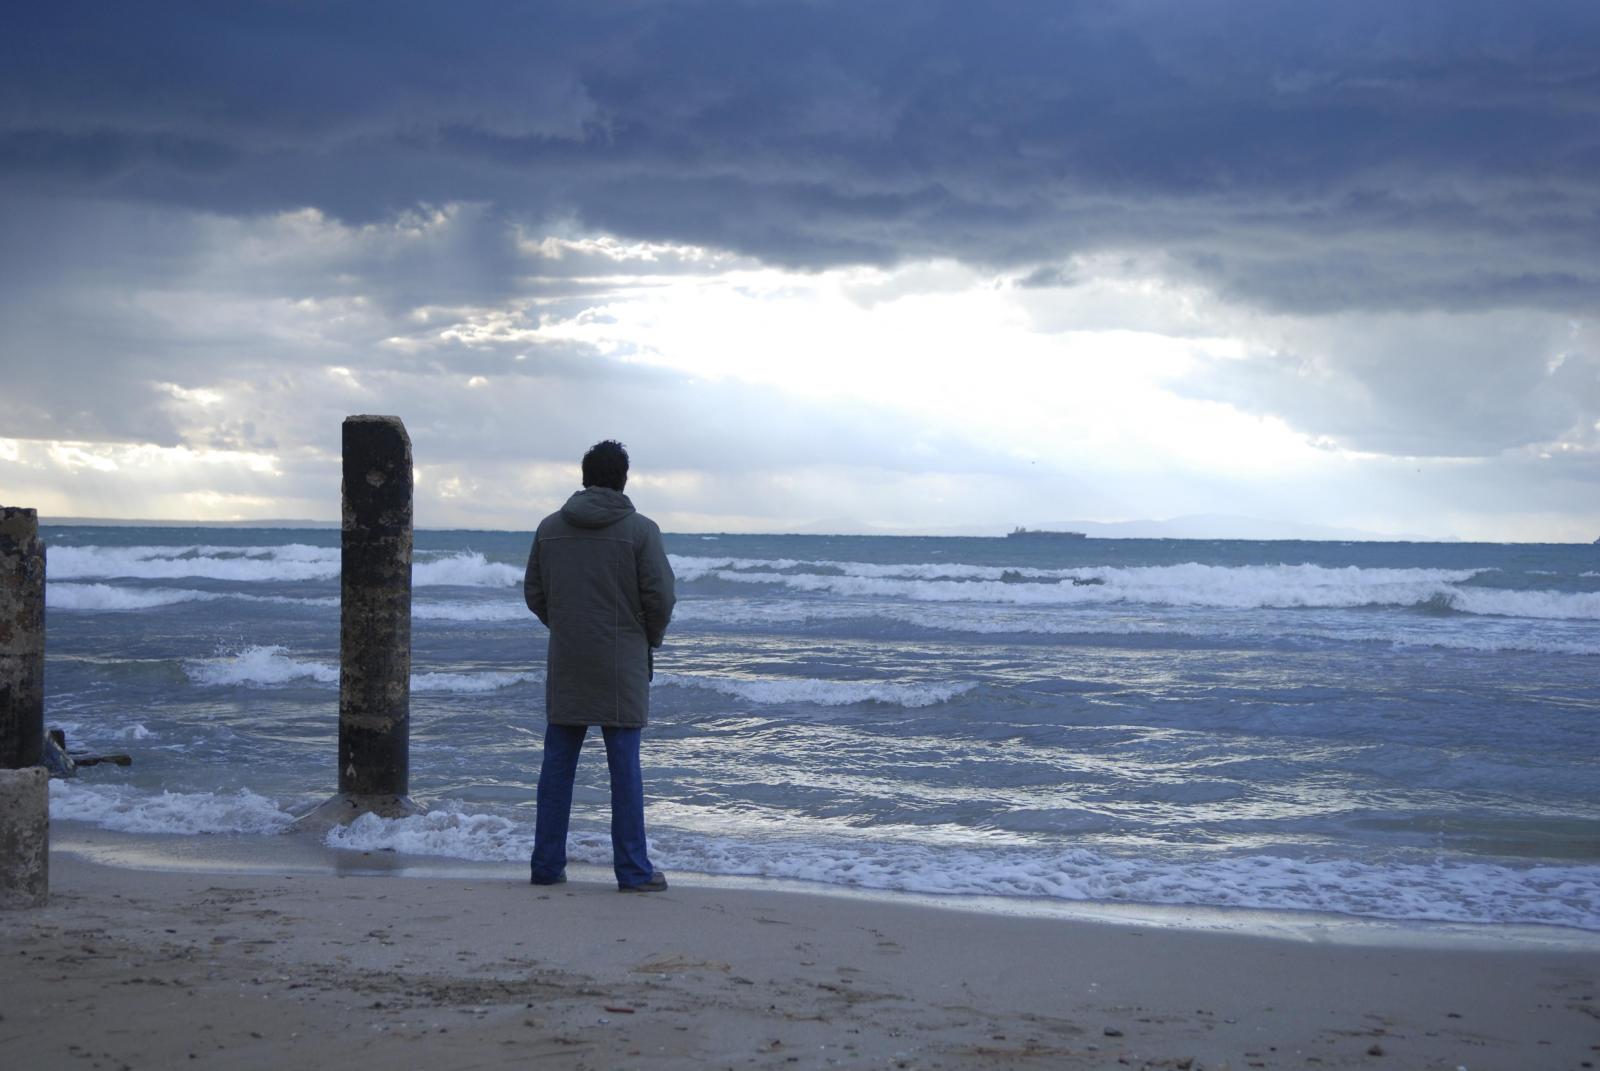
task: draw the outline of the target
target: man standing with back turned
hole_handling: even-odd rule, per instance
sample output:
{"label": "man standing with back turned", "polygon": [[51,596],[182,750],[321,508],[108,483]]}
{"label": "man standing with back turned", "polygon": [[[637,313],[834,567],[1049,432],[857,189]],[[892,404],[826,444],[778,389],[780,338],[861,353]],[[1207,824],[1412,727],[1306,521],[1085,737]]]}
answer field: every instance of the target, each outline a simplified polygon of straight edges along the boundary
{"label": "man standing with back turned", "polygon": [[647,720],[653,649],[661,645],[675,601],[673,576],[657,524],[637,512],[624,492],[629,458],[623,444],[607,439],[593,446],[582,458],[583,490],[572,495],[561,510],[541,520],[531,549],[524,584],[527,605],[549,629],[546,692],[547,726],[538,788],[535,842],[531,862],[532,884],[547,885],[565,882],[566,846],[575,771],[588,726],[602,728],[610,777],[614,870],[621,891],[657,891],[667,888],[666,876],[653,868],[647,855],[639,742]]}

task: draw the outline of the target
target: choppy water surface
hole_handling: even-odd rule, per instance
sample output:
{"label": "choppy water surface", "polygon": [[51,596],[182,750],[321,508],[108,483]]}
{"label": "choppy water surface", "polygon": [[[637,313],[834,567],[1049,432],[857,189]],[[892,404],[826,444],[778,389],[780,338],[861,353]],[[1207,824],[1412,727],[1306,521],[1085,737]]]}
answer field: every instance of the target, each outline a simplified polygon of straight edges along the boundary
{"label": "choppy water surface", "polygon": [[[1366,916],[1600,926],[1600,547],[1142,540],[1023,543],[1014,540],[858,537],[668,536],[681,602],[656,677],[645,757],[653,853],[662,867],[932,892],[1330,910]],[[48,720],[87,748],[132,750],[137,762],[53,787],[52,814],[130,831],[271,833],[335,786],[338,616],[337,531],[49,528]],[[418,532],[415,564],[412,794],[434,806],[430,816],[399,821],[362,820],[334,840],[339,846],[485,859],[524,859],[531,844],[533,787],[539,758],[545,633],[520,602],[526,533]],[[595,754],[580,768],[574,858],[609,862],[604,761]]]}

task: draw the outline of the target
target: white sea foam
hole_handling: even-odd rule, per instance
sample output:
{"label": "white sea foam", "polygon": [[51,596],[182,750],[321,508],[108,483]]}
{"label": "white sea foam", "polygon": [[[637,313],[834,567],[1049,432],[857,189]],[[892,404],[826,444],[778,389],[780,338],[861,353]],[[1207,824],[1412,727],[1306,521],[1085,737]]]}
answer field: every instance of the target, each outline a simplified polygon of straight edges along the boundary
{"label": "white sea foam", "polygon": [[442,672],[413,674],[410,680],[410,687],[413,692],[479,693],[491,692],[518,684],[543,682],[544,676],[543,672],[504,672],[490,671],[467,674]]}
{"label": "white sea foam", "polygon": [[146,588],[125,588],[105,584],[59,583],[51,582],[46,587],[46,604],[49,609],[67,611],[137,611],[196,601],[210,601],[224,597],[215,593],[186,589]]}
{"label": "white sea foam", "polygon": [[787,878],[880,889],[942,894],[972,894],[1165,904],[1196,904],[1339,913],[1378,918],[1489,923],[1541,923],[1600,930],[1600,866],[1509,867],[1490,863],[1397,862],[1373,863],[1344,859],[1298,859],[1261,855],[1180,860],[1115,856],[1085,849],[1061,851],[996,851],[944,850],[910,844],[856,845],[812,843],[787,839],[775,842],[687,837],[658,840],[654,854],[664,866],[712,872]]}
{"label": "white sea foam", "polygon": [[413,619],[467,622],[533,621],[532,615],[520,598],[502,600],[460,601],[414,601],[412,609]]}
{"label": "white sea foam", "polygon": [[[756,703],[806,703],[829,706],[874,702],[921,708],[943,702],[974,687],[971,683],[907,683],[880,681],[846,681],[800,678],[740,678],[658,673],[654,684],[705,688]],[[212,660],[197,660],[184,663],[185,674],[195,683],[208,686],[277,685],[308,679],[320,683],[336,683],[340,672],[334,664],[293,659],[282,646],[249,646],[236,654]],[[520,684],[543,682],[544,672],[482,671],[471,673],[431,672],[413,674],[410,687],[415,692],[485,693]]]}
{"label": "white sea foam", "polygon": [[50,609],[73,612],[116,612],[149,610],[193,602],[213,602],[221,600],[308,607],[338,607],[338,597],[294,597],[205,591],[193,589],[123,587],[111,584],[67,583],[51,582],[46,588],[47,605]]}
{"label": "white sea foam", "polygon": [[1469,571],[1329,569],[1310,565],[1229,567],[1190,564],[1174,566],[1125,568],[1097,567],[1076,571],[1075,578],[1085,583],[1010,583],[996,580],[900,579],[871,576],[721,571],[714,574],[718,579],[856,597],[888,597],[930,602],[981,602],[1018,605],[1091,605],[1116,603],[1223,608],[1349,607],[1373,605],[1411,606],[1426,603],[1448,593],[1455,583],[1474,575]]}
{"label": "white sea foam", "polygon": [[1172,635],[1213,636],[1219,631],[1215,622],[1181,625],[1169,618],[1130,618],[1101,613],[1091,616],[1072,608],[1049,606],[986,606],[970,604],[906,604],[868,600],[830,601],[795,599],[750,601],[732,598],[680,600],[674,612],[674,623],[695,624],[779,626],[848,621],[872,621],[895,622],[933,630],[992,635],[1017,634],[1065,635]]}
{"label": "white sea foam", "polygon": [[871,622],[891,622],[921,629],[973,635],[1152,637],[1249,640],[1252,636],[1273,644],[1291,636],[1319,642],[1385,643],[1406,647],[1433,647],[1486,653],[1519,652],[1584,656],[1600,655],[1600,639],[1586,621],[1547,620],[1535,628],[1485,617],[1458,617],[1453,625],[1437,618],[1394,617],[1376,625],[1355,626],[1339,618],[1229,617],[1178,615],[1166,610],[1131,617],[1113,607],[991,606],[968,604],[905,604],[871,600],[743,599],[724,598],[681,600],[673,618],[681,625],[778,627],[859,621],[862,628],[872,629]]}
{"label": "white sea foam", "polygon": [[412,583],[416,586],[454,586],[499,587],[522,584],[525,570],[511,565],[489,561],[480,552],[462,552],[433,560],[414,563]]}
{"label": "white sea foam", "polygon": [[754,573],[783,573],[792,572],[874,578],[937,580],[1059,580],[1085,574],[1083,570],[971,565],[951,562],[907,563],[873,563],[831,560],[763,559],[669,555],[669,560],[678,579],[690,580],[727,571]]}
{"label": "white sea foam", "polygon": [[1435,606],[1470,614],[1555,619],[1600,620],[1600,593],[1512,590],[1468,586],[1466,582],[1488,570],[1400,569],[1285,565],[1217,566],[1194,563],[1165,566],[1123,567],[1099,566],[1052,570],[927,563],[900,565],[848,562],[683,557],[673,561],[683,580],[707,579],[856,598],[894,599],[930,603],[984,603],[1021,606],[1084,606],[1123,604],[1231,609],[1292,608],[1418,607]]}
{"label": "white sea foam", "polygon": [[1471,614],[1548,619],[1600,620],[1600,593],[1580,593],[1459,587],[1448,594],[1447,598],[1452,609]]}
{"label": "white sea foam", "polygon": [[128,577],[146,579],[197,577],[239,582],[324,580],[339,576],[339,549],[292,544],[277,546],[117,546],[51,547],[49,564],[51,579]]}
{"label": "white sea foam", "polygon": [[83,821],[108,830],[138,833],[198,834],[213,833],[275,833],[286,827],[294,818],[272,800],[243,788],[233,793],[146,792],[127,785],[92,785],[74,781],[50,780],[50,819]]}
{"label": "white sea foam", "polygon": [[725,570],[752,570],[765,573],[792,569],[805,565],[814,569],[824,563],[817,562],[805,562],[795,559],[749,559],[733,557],[706,557],[669,554],[667,558],[677,580],[684,581],[693,580]]}
{"label": "white sea foam", "polygon": [[[234,654],[206,660],[192,660],[184,663],[184,673],[196,684],[208,686],[275,686],[301,681],[332,685],[339,681],[339,669],[335,664],[295,659],[281,645],[258,645],[245,648]],[[473,673],[427,672],[412,674],[410,681],[411,691],[442,693],[486,693],[522,683],[543,681],[543,671],[524,672],[483,671]]]}
{"label": "white sea foam", "polygon": [[411,855],[438,856],[484,861],[527,860],[532,832],[501,816],[461,812],[446,800],[426,814],[386,820],[373,814],[364,814],[347,825],[331,828],[324,842],[332,848],[360,851],[393,851]]}
{"label": "white sea foam", "polygon": [[805,703],[824,706],[838,706],[869,702],[875,702],[913,708],[929,706],[944,702],[975,687],[974,683],[908,683],[881,681],[854,681],[802,678],[743,678],[671,673],[657,673],[654,684],[703,688],[758,704]]}
{"label": "white sea foam", "polygon": [[340,677],[338,667],[327,663],[303,661],[290,657],[284,647],[276,645],[255,645],[243,649],[235,654],[214,659],[189,661],[184,664],[185,673],[193,683],[210,686],[263,685],[278,685],[306,679],[320,683],[336,683]]}
{"label": "white sea foam", "polygon": [[1514,635],[1499,633],[1480,634],[1469,631],[1456,631],[1447,633],[1391,632],[1372,635],[1373,639],[1400,647],[1428,647],[1485,653],[1517,652],[1582,656],[1600,656],[1600,640],[1564,638],[1543,633]]}
{"label": "white sea foam", "polygon": [[[281,546],[250,546],[232,547],[199,545],[110,547],[106,546],[52,547],[50,551],[51,580],[115,578],[160,579],[195,577],[237,582],[308,581],[336,579],[340,574],[340,548],[290,544]],[[488,561],[482,553],[468,551],[416,562],[413,567],[413,585],[508,586],[522,582],[523,569],[512,565]]]}
{"label": "white sea foam", "polygon": [[[972,849],[902,842],[876,843],[866,840],[725,837],[658,828],[652,835],[652,857],[662,868],[819,882],[823,884],[933,894],[1017,897],[1331,912],[1375,918],[1486,923],[1549,924],[1600,930],[1600,866],[1514,866],[1474,862],[1369,862],[1347,859],[1300,859],[1268,855],[1179,857],[1120,856],[1087,849]],[[452,802],[421,816],[385,820],[371,814],[328,834],[332,847],[490,861],[525,861],[532,838],[532,828],[497,815],[468,813]],[[569,855],[575,862],[606,866],[612,861],[609,840],[602,832],[574,830],[569,839]]]}

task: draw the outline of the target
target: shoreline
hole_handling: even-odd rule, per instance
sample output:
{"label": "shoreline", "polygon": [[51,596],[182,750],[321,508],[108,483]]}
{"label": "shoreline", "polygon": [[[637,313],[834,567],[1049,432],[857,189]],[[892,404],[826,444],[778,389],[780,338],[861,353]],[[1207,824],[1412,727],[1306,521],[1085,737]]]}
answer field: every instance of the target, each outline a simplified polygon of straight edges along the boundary
{"label": "shoreline", "polygon": [[251,873],[230,865],[220,843],[188,847],[183,865],[157,869],[93,861],[94,852],[156,861],[139,837],[60,828],[52,855],[52,899],[46,908],[0,914],[0,1051],[23,1055],[29,1068],[131,1067],[346,1068],[354,1059],[373,1066],[614,1068],[832,1067],[1053,1068],[1579,1068],[1600,1063],[1600,959],[1591,948],[1462,939],[1437,932],[1426,943],[1349,941],[1341,927],[1292,935],[966,909],[893,895],[846,895],[678,876],[664,894],[621,896],[599,868],[587,868],[565,886],[530,888],[518,864],[471,864],[430,873],[406,860],[357,856],[349,868],[319,856],[352,854],[281,837]]}
{"label": "shoreline", "polygon": [[[672,870],[673,886],[736,890],[904,905],[982,915],[1223,933],[1301,941],[1373,946],[1420,947],[1543,948],[1588,952],[1600,958],[1600,931],[1555,925],[1384,918],[1290,909],[1011,897],[995,895],[926,893],[747,875],[728,875]],[[173,834],[117,832],[74,820],[52,820],[52,851],[113,868],[159,872],[184,871],[246,875],[356,876],[438,880],[525,881],[526,865],[520,862],[496,862],[329,847],[313,836],[290,834]],[[572,880],[602,885],[612,881],[607,867],[575,862],[568,867]]]}

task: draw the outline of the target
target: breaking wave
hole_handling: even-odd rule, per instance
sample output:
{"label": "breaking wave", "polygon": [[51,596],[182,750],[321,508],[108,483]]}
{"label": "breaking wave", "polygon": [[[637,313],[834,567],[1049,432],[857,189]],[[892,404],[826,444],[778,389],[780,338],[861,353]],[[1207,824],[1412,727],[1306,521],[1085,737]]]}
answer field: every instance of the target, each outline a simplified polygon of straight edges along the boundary
{"label": "breaking wave", "polygon": [[1274,643],[1290,638],[1323,642],[1378,643],[1404,647],[1432,647],[1485,653],[1510,652],[1588,656],[1600,655],[1600,642],[1585,621],[1550,620],[1535,630],[1465,615],[1454,622],[1399,616],[1358,625],[1329,618],[1279,618],[1224,621],[1186,617],[1159,611],[1133,616],[1087,607],[944,604],[909,605],[867,600],[836,602],[798,598],[745,600],[724,598],[683,600],[675,612],[675,621],[684,626],[785,628],[814,626],[868,633],[880,631],[885,624],[943,633],[985,636],[1098,637],[1137,637],[1245,641],[1255,638]]}
{"label": "breaking wave", "polygon": [[1037,569],[933,563],[891,565],[851,562],[679,557],[672,561],[682,581],[710,580],[856,598],[882,598],[934,603],[984,603],[1021,606],[1085,606],[1120,604],[1228,609],[1397,607],[1446,609],[1468,614],[1557,619],[1600,620],[1600,594],[1467,587],[1465,583],[1489,570],[1400,569],[1287,565],[1221,566],[1198,564],[1134,567],[1093,566],[1068,569]]}
{"label": "breaking wave", "polygon": [[519,597],[513,600],[479,601],[418,601],[413,603],[412,614],[414,619],[465,622],[534,621],[532,615]]}
{"label": "breaking wave", "polygon": [[277,833],[292,823],[294,817],[272,800],[244,788],[231,793],[146,792],[127,785],[93,785],[54,779],[49,782],[51,820],[79,820],[111,831],[164,834]]}
{"label": "breaking wave", "polygon": [[413,585],[418,586],[455,586],[498,587],[522,584],[525,570],[508,564],[488,561],[482,553],[469,551],[454,554],[429,561],[415,563],[413,567]]}
{"label": "breaking wave", "polygon": [[[305,680],[320,684],[336,684],[339,680],[339,667],[333,663],[293,659],[284,647],[276,645],[256,645],[217,659],[191,660],[184,663],[184,672],[192,682],[205,686],[274,686]],[[431,672],[413,673],[409,685],[413,692],[449,693],[485,693],[523,683],[543,681],[543,672],[482,671],[474,673]]]}
{"label": "breaking wave", "polygon": [[[1496,863],[1423,861],[1367,862],[1268,855],[1181,857],[1122,856],[1092,849],[976,848],[859,840],[727,837],[660,828],[652,834],[652,855],[661,866],[694,872],[802,880],[828,885],[922,893],[1181,905],[1202,904],[1262,909],[1329,912],[1373,918],[1484,923],[1550,924],[1600,931],[1600,866],[1509,866]],[[329,833],[326,843],[335,848],[505,862],[525,861],[533,830],[501,815],[466,813],[456,801],[444,801],[429,814],[395,819],[366,815]],[[610,840],[601,832],[574,830],[568,841],[573,862],[610,867]]]}
{"label": "breaking wave", "polygon": [[[339,578],[341,549],[300,544],[232,547],[203,545],[110,547],[106,546],[52,547],[49,552],[49,575],[52,580],[123,578],[147,579],[200,578],[234,582],[320,581]],[[414,586],[507,586],[521,583],[524,571],[518,566],[488,561],[482,553],[467,551],[413,563]]]}
{"label": "breaking wave", "polygon": [[489,692],[524,683],[538,683],[544,680],[544,672],[511,672],[490,671],[468,674],[440,672],[413,674],[409,685],[413,692],[435,692],[472,694]]}
{"label": "breaking wave", "polygon": [[340,549],[297,544],[274,546],[227,547],[202,545],[108,547],[104,546],[52,547],[49,552],[49,574],[52,579],[104,578],[167,579],[185,577],[197,577],[229,581],[304,581],[333,579],[339,575]]}
{"label": "breaking wave", "polygon": [[908,683],[797,678],[738,678],[669,673],[657,673],[654,684],[701,688],[760,704],[805,703],[824,706],[838,706],[874,702],[914,708],[936,705],[975,688],[975,683]]}
{"label": "breaking wave", "polygon": [[486,861],[525,860],[531,845],[531,831],[504,817],[487,814],[475,814],[439,807],[426,814],[397,819],[385,819],[370,813],[362,815],[347,825],[332,827],[324,841],[329,847],[357,851],[388,850],[406,854]]}
{"label": "breaking wave", "polygon": [[246,648],[233,655],[210,660],[192,660],[184,663],[184,672],[194,683],[207,686],[276,685],[307,679],[319,683],[338,683],[339,667],[327,663],[302,661],[290,657],[284,647],[276,645],[258,645]]}
{"label": "breaking wave", "polygon": [[108,584],[51,583],[46,586],[46,603],[50,609],[83,612],[113,612],[146,610],[193,602],[211,602],[222,600],[310,607],[338,607],[338,597],[308,598],[203,591],[194,589],[120,587]]}
{"label": "breaking wave", "polygon": [[49,609],[71,611],[132,611],[156,608],[188,602],[213,600],[226,597],[220,594],[186,589],[140,588],[123,588],[105,584],[51,583],[46,585],[46,604]]}

